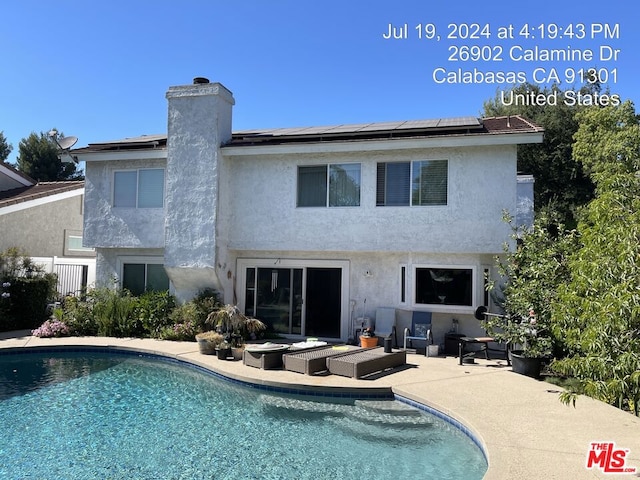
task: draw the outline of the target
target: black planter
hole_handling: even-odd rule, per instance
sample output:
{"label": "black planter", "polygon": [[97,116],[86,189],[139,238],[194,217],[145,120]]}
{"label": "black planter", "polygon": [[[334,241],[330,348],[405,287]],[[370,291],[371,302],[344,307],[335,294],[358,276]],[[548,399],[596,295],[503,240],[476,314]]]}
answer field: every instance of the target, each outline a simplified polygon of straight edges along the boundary
{"label": "black planter", "polygon": [[225,360],[232,355],[232,352],[230,347],[228,348],[218,348],[217,351],[217,355],[218,359],[223,360]]}
{"label": "black planter", "polygon": [[512,371],[529,377],[539,379],[542,367],[542,358],[537,357],[531,358],[524,356],[523,351],[519,350],[510,351],[512,366]]}

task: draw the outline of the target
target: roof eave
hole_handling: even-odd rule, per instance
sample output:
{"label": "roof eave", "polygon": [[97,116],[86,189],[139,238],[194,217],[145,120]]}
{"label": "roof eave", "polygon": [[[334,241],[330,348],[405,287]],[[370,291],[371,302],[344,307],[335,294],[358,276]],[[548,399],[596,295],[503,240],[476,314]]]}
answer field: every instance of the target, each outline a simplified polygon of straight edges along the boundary
{"label": "roof eave", "polygon": [[167,148],[150,148],[148,149],[125,150],[127,149],[118,150],[88,151],[80,152],[75,154],[79,161],[89,162],[98,161],[146,160],[166,160],[167,156]]}
{"label": "roof eave", "polygon": [[84,194],[84,182],[79,182],[76,184],[68,187],[46,192],[40,192],[32,195],[20,196],[13,198],[9,197],[0,201],[0,215],[12,213],[41,205],[58,201]]}

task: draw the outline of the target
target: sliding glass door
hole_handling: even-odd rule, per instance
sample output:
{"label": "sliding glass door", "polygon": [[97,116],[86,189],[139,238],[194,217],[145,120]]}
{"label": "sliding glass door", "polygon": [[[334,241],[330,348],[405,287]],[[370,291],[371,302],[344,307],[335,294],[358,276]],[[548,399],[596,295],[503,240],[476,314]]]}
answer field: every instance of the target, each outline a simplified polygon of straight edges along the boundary
{"label": "sliding glass door", "polygon": [[255,306],[254,316],[267,324],[274,332],[284,334],[301,334],[301,325],[302,321],[301,312],[302,290],[302,269],[268,268],[256,268],[252,273],[256,275]]}
{"label": "sliding glass door", "polygon": [[341,301],[341,268],[307,268],[305,322],[307,336],[322,337],[340,337]]}
{"label": "sliding glass door", "polygon": [[294,267],[290,268],[246,267],[245,272],[245,313],[260,319],[267,324],[272,331],[279,334],[336,338],[340,338],[342,303],[342,268]]}

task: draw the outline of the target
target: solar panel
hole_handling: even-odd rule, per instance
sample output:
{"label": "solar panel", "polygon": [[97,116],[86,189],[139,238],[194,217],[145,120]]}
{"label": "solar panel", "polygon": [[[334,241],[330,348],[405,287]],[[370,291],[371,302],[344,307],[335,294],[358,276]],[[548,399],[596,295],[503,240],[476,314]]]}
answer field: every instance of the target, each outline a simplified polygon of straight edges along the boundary
{"label": "solar panel", "polygon": [[406,122],[402,121],[398,121],[394,122],[388,122],[372,123],[358,131],[366,132],[383,131],[394,130],[401,126],[401,125]]}
{"label": "solar panel", "polygon": [[408,129],[429,128],[433,128],[437,127],[440,120],[438,119],[429,119],[427,120],[419,120],[407,121],[402,124],[398,129]]}
{"label": "solar panel", "polygon": [[469,116],[464,117],[437,119],[429,119],[405,121],[395,121],[371,123],[347,124],[323,126],[316,126],[281,128],[276,128],[259,130],[257,129],[237,131],[232,134],[237,138],[246,137],[265,137],[270,136],[274,137],[295,136],[317,136],[339,134],[360,133],[391,132],[395,131],[429,129],[459,127],[481,127],[482,125],[476,117]]}
{"label": "solar panel", "polygon": [[477,127],[481,126],[479,119],[475,117],[468,116],[466,117],[444,118],[439,121],[438,127]]}

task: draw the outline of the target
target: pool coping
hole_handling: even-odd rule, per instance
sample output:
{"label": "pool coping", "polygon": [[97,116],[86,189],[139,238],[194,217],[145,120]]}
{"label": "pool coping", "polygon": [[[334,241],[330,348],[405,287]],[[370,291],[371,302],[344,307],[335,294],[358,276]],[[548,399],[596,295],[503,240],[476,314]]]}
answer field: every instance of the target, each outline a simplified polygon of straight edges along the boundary
{"label": "pool coping", "polygon": [[629,478],[629,475],[607,475],[599,469],[586,469],[586,461],[591,442],[610,441],[627,450],[627,466],[640,467],[640,419],[601,402],[580,396],[575,408],[564,406],[557,399],[559,390],[551,385],[512,373],[503,361],[479,360],[473,365],[459,366],[454,357],[424,357],[420,355],[408,355],[409,368],[370,380],[357,380],[333,376],[311,376],[279,370],[267,371],[245,366],[240,362],[227,362],[199,353],[195,342],[174,342],[146,339],[119,339],[103,337],[68,337],[42,340],[22,331],[0,335],[0,349],[63,347],[71,348],[84,347],[116,349],[173,359],[190,364],[221,376],[256,388],[300,394],[307,391],[316,396],[386,395],[390,393],[399,400],[437,414],[466,433],[482,449],[489,466],[485,479],[582,478]]}

